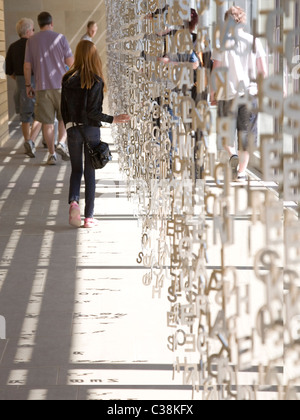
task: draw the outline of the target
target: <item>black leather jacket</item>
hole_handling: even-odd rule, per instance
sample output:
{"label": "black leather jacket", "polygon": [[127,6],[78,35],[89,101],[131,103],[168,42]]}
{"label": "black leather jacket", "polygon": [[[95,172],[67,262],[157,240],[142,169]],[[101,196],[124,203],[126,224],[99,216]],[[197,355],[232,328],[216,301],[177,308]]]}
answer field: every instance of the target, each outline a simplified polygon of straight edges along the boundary
{"label": "black leather jacket", "polygon": [[65,124],[73,122],[95,127],[101,127],[101,122],[113,123],[113,117],[102,113],[103,108],[104,84],[101,78],[96,76],[97,81],[96,81],[91,89],[82,89],[81,86],[80,74],[76,74],[68,79],[65,75],[62,84],[61,109],[63,120]]}

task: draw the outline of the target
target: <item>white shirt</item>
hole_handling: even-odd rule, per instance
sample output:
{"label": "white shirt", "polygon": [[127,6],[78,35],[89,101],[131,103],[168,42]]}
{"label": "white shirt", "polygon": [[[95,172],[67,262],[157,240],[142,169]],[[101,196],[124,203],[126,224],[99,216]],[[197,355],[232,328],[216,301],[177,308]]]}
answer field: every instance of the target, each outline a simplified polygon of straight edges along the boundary
{"label": "white shirt", "polygon": [[226,97],[226,92],[223,91],[217,100],[231,100],[235,98],[238,93],[241,96],[245,95],[245,88],[251,95],[256,96],[258,92],[257,82],[253,81],[257,79],[257,59],[262,58],[266,56],[264,49],[260,40],[256,38],[255,43],[255,53],[253,47],[254,39],[253,35],[246,33],[243,29],[239,29],[237,33],[238,35],[236,39],[232,37],[232,40],[229,40],[227,44],[227,48],[233,47],[225,51],[221,52],[214,50],[211,58],[220,62],[222,67],[225,67],[229,69],[228,76],[228,97]]}
{"label": "white shirt", "polygon": [[86,34],[80,39],[82,40],[86,40],[92,42],[93,42],[92,36],[91,38],[88,34]]}

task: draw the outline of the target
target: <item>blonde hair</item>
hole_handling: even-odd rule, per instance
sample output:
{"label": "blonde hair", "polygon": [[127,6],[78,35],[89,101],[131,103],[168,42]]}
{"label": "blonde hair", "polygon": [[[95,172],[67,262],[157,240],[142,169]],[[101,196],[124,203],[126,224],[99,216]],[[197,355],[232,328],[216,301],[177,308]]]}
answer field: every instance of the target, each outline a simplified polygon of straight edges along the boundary
{"label": "blonde hair", "polygon": [[[80,74],[81,82],[81,88],[91,89],[97,80],[97,76],[101,78],[104,83],[103,69],[102,62],[99,54],[95,44],[91,42],[86,40],[82,40],[78,44],[76,49],[74,63],[70,70],[66,73],[67,77],[72,77],[76,73]],[[104,90],[106,91],[106,87]]]}
{"label": "blonde hair", "polygon": [[246,13],[241,7],[237,6],[233,6],[226,12],[225,16],[225,20],[227,20],[230,16],[234,19],[236,23],[241,24],[245,24],[247,21]]}
{"label": "blonde hair", "polygon": [[16,26],[16,30],[20,38],[24,37],[26,35],[27,31],[34,27],[34,23],[33,20],[27,18],[23,18],[17,22]]}

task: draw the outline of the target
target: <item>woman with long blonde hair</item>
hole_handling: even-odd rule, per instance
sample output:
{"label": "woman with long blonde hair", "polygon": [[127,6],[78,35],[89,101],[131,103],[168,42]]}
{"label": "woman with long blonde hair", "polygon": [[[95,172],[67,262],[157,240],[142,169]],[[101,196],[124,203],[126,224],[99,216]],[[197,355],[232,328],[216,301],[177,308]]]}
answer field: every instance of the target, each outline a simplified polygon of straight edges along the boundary
{"label": "woman with long blonde hair", "polygon": [[[111,123],[124,123],[129,121],[130,117],[126,114],[119,115],[114,117],[103,113],[103,101],[106,88],[103,75],[102,62],[96,47],[92,42],[83,40],[79,43],[76,50],[74,64],[64,77],[62,85],[62,114],[64,122],[66,126],[68,137],[68,144],[72,168],[72,172],[70,181],[69,202],[70,206],[69,219],[70,224],[75,227],[81,227],[81,219],[79,203],[80,199],[80,189],[82,177],[84,173],[86,189],[85,192],[85,215],[84,228],[91,228],[99,224],[94,218],[94,209],[96,182],[95,181],[95,171],[92,165],[89,153],[84,141],[84,137],[88,138],[90,146],[93,148],[99,145],[100,141],[100,129],[102,122]],[[84,171],[83,168],[83,149],[85,154]]]}

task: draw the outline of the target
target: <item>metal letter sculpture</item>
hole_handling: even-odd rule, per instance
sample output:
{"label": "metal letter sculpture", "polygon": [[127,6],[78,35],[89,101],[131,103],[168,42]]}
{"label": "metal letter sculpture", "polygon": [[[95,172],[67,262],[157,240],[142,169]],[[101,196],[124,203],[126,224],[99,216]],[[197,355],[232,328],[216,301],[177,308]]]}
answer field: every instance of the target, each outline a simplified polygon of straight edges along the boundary
{"label": "metal letter sculpture", "polygon": [[[109,71],[110,98],[112,110],[129,112],[132,118],[130,125],[114,128],[114,135],[118,150],[120,167],[128,179],[128,195],[137,203],[137,212],[142,224],[141,251],[136,261],[150,270],[141,280],[151,291],[154,298],[167,299],[169,307],[166,320],[171,332],[165,344],[174,355],[174,375],[182,375],[184,385],[189,385],[205,399],[219,399],[252,400],[268,398],[279,399],[299,399],[300,373],[300,234],[299,211],[300,185],[300,136],[299,39],[299,1],[268,0],[266,10],[252,10],[255,19],[252,26],[255,37],[260,38],[267,52],[269,71],[267,78],[257,77],[260,122],[259,147],[250,135],[249,147],[252,168],[259,165],[260,177],[251,174],[248,181],[240,184],[232,182],[231,169],[222,149],[235,143],[235,127],[233,117],[217,117],[209,102],[210,89],[227,92],[229,67],[219,68],[211,72],[209,56],[212,48],[222,51],[236,47],[228,42],[234,31],[234,27],[223,19],[225,8],[233,2],[210,0],[107,0]],[[195,8],[199,18],[198,26],[191,31],[192,17],[190,8]],[[245,97],[235,99],[251,108],[253,104]]]}

